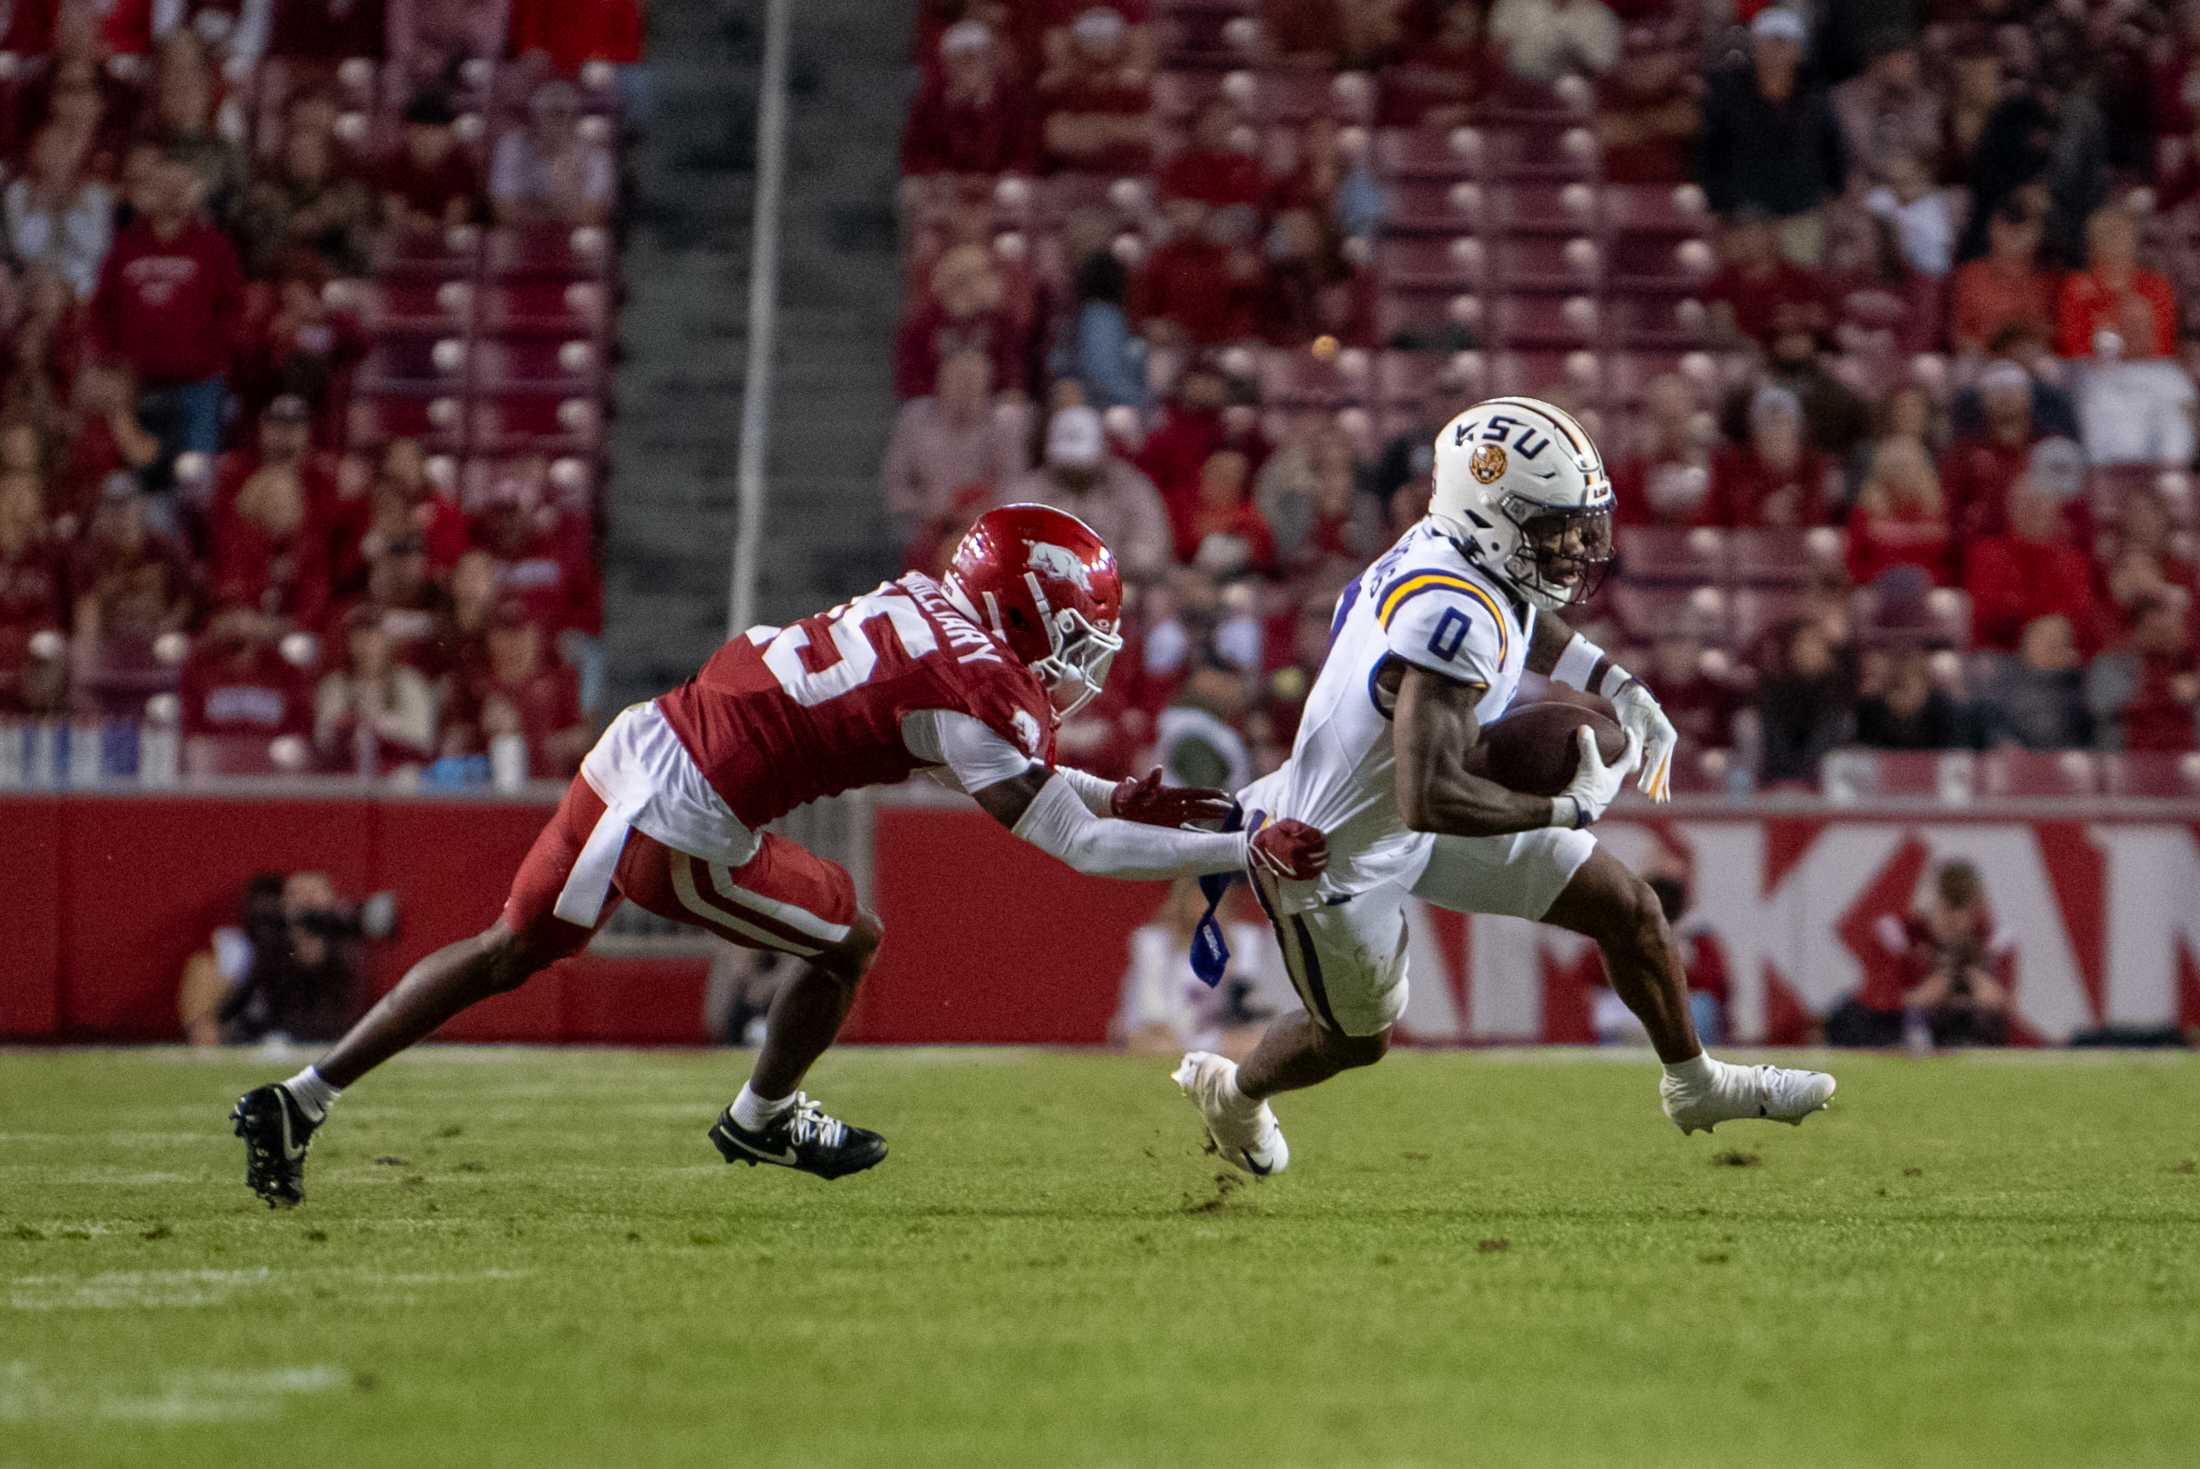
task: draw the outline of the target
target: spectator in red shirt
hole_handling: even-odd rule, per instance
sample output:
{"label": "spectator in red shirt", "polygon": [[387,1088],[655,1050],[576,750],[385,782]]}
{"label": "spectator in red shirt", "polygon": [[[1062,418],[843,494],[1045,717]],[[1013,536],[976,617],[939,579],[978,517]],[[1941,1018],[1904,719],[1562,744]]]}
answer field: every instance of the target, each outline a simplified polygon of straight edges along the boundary
{"label": "spectator in red shirt", "polygon": [[506,465],[486,489],[487,506],[474,523],[474,541],[498,559],[500,589],[505,598],[519,601],[531,619],[555,635],[570,632],[598,635],[602,624],[602,589],[589,517],[546,502],[543,493],[545,466],[530,460]]}
{"label": "spectator in red shirt", "polygon": [[1704,523],[1733,527],[1807,527],[1831,523],[1828,487],[1838,472],[1830,459],[1807,445],[1801,400],[1785,387],[1769,386],[1760,389],[1751,403],[1748,442],[1721,450],[1712,461],[1710,498],[1703,515]]}
{"label": "spectator in red shirt", "polygon": [[1162,420],[1132,459],[1160,491],[1173,519],[1181,519],[1197,494],[1198,482],[1206,461],[1224,446],[1242,449],[1256,463],[1265,457],[1265,450],[1251,422],[1252,410],[1243,403],[1231,404],[1233,392],[1229,379],[1211,360],[1195,359],[1181,372],[1173,398],[1164,411]]}
{"label": "spectator in red shirt", "polygon": [[[1937,1045],[1998,1045],[2005,1042],[2016,959],[2014,947],[1990,915],[1977,868],[1965,860],[1944,862],[1933,875],[1933,895],[1923,910],[1901,919],[1884,917],[1878,931],[1884,957],[1858,1000],[1867,1009],[1889,1017],[1900,1011],[1905,1031]],[[1880,1035],[1879,1044],[1893,1040],[1893,1035]]]}
{"label": "spectator in red shirt", "polygon": [[628,65],[640,60],[643,32],[641,0],[514,0],[510,22],[509,50],[518,57],[542,56],[558,71],[571,75],[577,73],[582,64],[594,60]]}
{"label": "spectator in red shirt", "polygon": [[1830,326],[1829,302],[1833,294],[1826,278],[1818,272],[1793,263],[1781,255],[1774,223],[1759,213],[1738,214],[1724,232],[1720,245],[1725,262],[1703,291],[1711,312],[1714,336],[1731,343],[1752,342],[1768,347],[1776,337],[1792,332],[1822,332]]}
{"label": "spectator in red shirt", "polygon": [[1447,128],[1466,122],[1490,92],[1497,66],[1484,32],[1484,6],[1475,0],[1455,0],[1442,6],[1432,38],[1409,51],[1403,63],[1386,74],[1380,92],[1380,120],[1387,126]]}
{"label": "spectator in red shirt", "polygon": [[1214,575],[1225,576],[1270,566],[1274,559],[1273,536],[1249,495],[1250,460],[1242,451],[1224,448],[1209,456],[1200,472],[1195,500],[1178,512],[1176,527],[1177,558],[1194,564]]}
{"label": "spectator in red shirt", "polygon": [[1255,143],[1234,102],[1218,95],[1199,111],[1189,145],[1163,166],[1158,181],[1162,200],[1185,199],[1214,207],[1259,205],[1267,192],[1267,183],[1262,166],[1252,150]]}
{"label": "spectator in red shirt", "polygon": [[1133,285],[1131,317],[1150,341],[1210,347],[1253,335],[1263,283],[1262,266],[1248,239],[1253,221],[1250,209],[1207,210],[1182,200],[1170,204],[1171,237],[1148,256]]}
{"label": "spectator in red shirt", "polygon": [[1687,619],[1676,618],[1660,627],[1652,647],[1652,674],[1663,706],[1689,750],[1721,749],[1733,746],[1733,717],[1743,706],[1743,691],[1725,652],[1706,648],[1696,629]]}
{"label": "spectator in red shirt", "polygon": [[487,753],[497,738],[515,735],[524,739],[530,775],[537,779],[562,779],[572,776],[589,744],[574,670],[547,657],[541,628],[529,618],[524,605],[508,601],[497,609],[488,626],[485,665],[459,689],[444,739],[444,754]]}
{"label": "spectator in red shirt", "polygon": [[272,462],[244,479],[232,502],[215,520],[213,539],[213,577],[218,601],[249,607],[282,628],[318,629],[327,610],[331,590],[326,527],[315,515],[298,464]]}
{"label": "spectator in red shirt", "polygon": [[[367,564],[366,591],[350,610],[372,614],[387,637],[395,656],[437,679],[459,667],[467,653],[452,630],[452,599],[431,579],[427,554],[419,537],[393,537],[378,542]],[[483,553],[470,553],[479,559],[489,602],[494,603],[495,563]]]}
{"label": "spectator in red shirt", "polygon": [[57,476],[56,512],[73,515],[82,523],[90,519],[110,478],[119,472],[139,481],[160,456],[160,441],[137,420],[135,393],[126,369],[89,363],[78,373],[67,413],[60,420],[60,433],[65,446]]}
{"label": "spectator in red shirt", "polygon": [[1031,172],[1037,156],[1038,132],[1031,124],[1028,105],[1006,70],[993,29],[981,21],[967,19],[948,28],[940,40],[941,72],[924,82],[910,112],[901,150],[901,172],[911,178],[942,174],[983,175]]}
{"label": "spectator in red shirt", "polygon": [[1959,438],[1944,456],[1942,479],[1960,530],[1967,538],[1996,534],[2003,528],[2006,498],[2012,486],[2026,473],[2034,445],[2044,437],[2034,420],[2032,380],[2022,368],[2011,362],[1996,362],[1981,374],[1978,385],[1983,424],[1980,432]]}
{"label": "spectator in red shirt", "polygon": [[386,0],[282,0],[272,6],[267,50],[269,55],[341,61],[353,57],[381,57],[389,53],[386,40]]}
{"label": "spectator in red shirt", "polygon": [[217,610],[185,659],[181,675],[181,725],[186,739],[219,738],[270,740],[282,736],[306,737],[311,727],[311,694],[304,674],[279,653],[266,618],[250,607],[230,606]]}
{"label": "spectator in red shirt", "polygon": [[1611,183],[1677,183],[1689,177],[1693,144],[1702,127],[1701,85],[1696,68],[1696,48],[1683,38],[1677,37],[1648,51],[1630,49],[1625,65],[1607,73],[1599,80],[1597,119],[1603,177]]}
{"label": "spectator in red shirt", "polygon": [[369,522],[361,543],[361,555],[370,562],[385,543],[408,537],[419,538],[433,576],[444,577],[471,544],[471,529],[464,513],[428,473],[427,456],[416,439],[396,439],[386,445],[369,492]]}
{"label": "spectator in red shirt", "polygon": [[1141,175],[1150,171],[1150,78],[1134,66],[1129,51],[1129,30],[1120,12],[1105,6],[1095,6],[1078,15],[1067,29],[1068,43],[1062,64],[1042,78],[1038,90],[1046,168],[1050,172],[1095,172]]}
{"label": "spectator in red shirt", "polygon": [[2200,705],[2200,666],[2195,662],[2190,621],[2184,604],[2167,597],[2145,601],[2133,608],[2132,628],[2126,649],[2098,658],[2088,672],[2089,703],[2108,721],[2122,750],[2151,752],[2189,752],[2196,748],[2195,708]]}
{"label": "spectator in red shirt", "polygon": [[127,475],[115,477],[77,548],[70,582],[75,594],[75,632],[80,645],[94,661],[106,655],[103,643],[144,655],[159,635],[186,630],[196,612],[200,590],[197,569],[180,543],[148,525],[147,501]]}
{"label": "spectator in red shirt", "polygon": [[423,91],[405,108],[403,142],[382,163],[377,180],[384,222],[392,228],[412,232],[426,232],[473,222],[482,217],[483,182],[478,164],[458,145],[455,132],[456,113],[448,98],[438,91]]}
{"label": "spectator in red shirt", "polygon": [[2098,548],[2110,613],[2121,621],[2121,632],[2128,634],[2141,609],[2161,600],[2182,606],[2200,623],[2200,567],[2174,551],[2174,522],[2161,496],[2150,489],[2133,489],[2124,496],[2117,522]]}
{"label": "spectator in red shirt", "polygon": [[1989,253],[1957,268],[1952,281],[1951,337],[1958,352],[1982,353],[2012,324],[2034,328],[2051,337],[2056,327],[2057,293],[2055,278],[2038,263],[2043,231],[2039,219],[2014,197],[1994,212],[1988,229]]}
{"label": "spectator in red shirt", "polygon": [[1907,438],[1882,439],[1874,451],[1870,473],[1859,494],[1848,524],[1848,573],[1853,584],[1869,585],[1893,567],[1914,566],[1923,570],[1935,586],[1951,585],[1955,572],[1955,547],[1951,519],[1931,460],[1921,443]]}
{"label": "spectator in red shirt", "polygon": [[362,524],[364,505],[343,499],[327,458],[312,452],[309,414],[302,399],[286,394],[275,399],[261,416],[252,444],[227,453],[218,461],[207,498],[191,506],[210,530],[217,528],[231,511],[248,481],[267,469],[280,469],[293,476],[301,488],[307,517],[321,532],[321,563],[333,578],[344,575]]}
{"label": "spectator in red shirt", "polygon": [[236,327],[244,312],[244,282],[236,251],[224,236],[197,214],[198,177],[186,161],[169,155],[151,168],[137,219],[119,233],[106,258],[88,319],[92,344],[99,356],[116,360],[133,370],[140,389],[139,411],[170,454],[194,452],[211,455],[220,449],[226,374],[230,366]]}
{"label": "spectator in red shirt", "polygon": [[[1664,373],[1645,386],[1643,412],[1626,444],[1626,455],[1613,471],[1617,524],[1699,525],[1711,516],[1712,455],[1709,446],[1717,431],[1709,416],[1700,412],[1688,381],[1676,373]],[[1447,398],[1438,411],[1448,415],[1453,401]]]}
{"label": "spectator in red shirt", "polygon": [[960,350],[983,352],[993,364],[993,381],[999,391],[1021,393],[1027,382],[1024,333],[1004,305],[1001,280],[983,246],[968,243],[946,251],[932,269],[929,298],[906,315],[896,337],[894,377],[897,397],[903,400],[933,396],[941,363]]}
{"label": "spectator in red shirt", "polygon": [[2065,277],[2060,291],[2058,352],[2066,358],[2112,357],[2128,361],[2171,356],[2175,349],[2178,316],[2175,295],[2165,276],[2139,266],[2137,224],[2123,209],[2112,207],[2095,212],[2087,225],[2088,266]]}
{"label": "spectator in red shirt", "polygon": [[1974,643],[1984,649],[2015,650],[2026,625],[2039,618],[2057,614],[2068,619],[2081,649],[2089,651],[2100,645],[2100,618],[2094,597],[2092,569],[2085,554],[2073,544],[2059,501],[2027,479],[2008,498],[2006,533],[1976,543],[1970,550],[1967,582],[1972,602]]}
{"label": "spectator in red shirt", "polygon": [[53,538],[43,510],[40,484],[34,473],[12,470],[0,473],[0,710],[50,711],[60,704],[65,690],[66,564],[61,545]]}
{"label": "spectator in red shirt", "polygon": [[309,251],[292,251],[280,264],[273,311],[247,327],[233,378],[243,417],[258,415],[278,396],[296,395],[314,416],[316,434],[326,443],[340,443],[352,372],[366,354],[370,339],[356,313],[330,305],[323,291],[329,275],[327,263]]}

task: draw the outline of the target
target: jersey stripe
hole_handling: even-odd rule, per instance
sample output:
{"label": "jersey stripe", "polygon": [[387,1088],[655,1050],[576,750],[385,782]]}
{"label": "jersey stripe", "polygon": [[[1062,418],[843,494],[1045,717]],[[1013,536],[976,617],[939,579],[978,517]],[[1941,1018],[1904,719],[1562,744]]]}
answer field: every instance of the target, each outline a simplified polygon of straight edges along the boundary
{"label": "jersey stripe", "polygon": [[1473,581],[1453,573],[1433,571],[1409,574],[1393,584],[1382,596],[1378,611],[1379,621],[1386,631],[1398,609],[1408,600],[1425,591],[1442,590],[1465,592],[1475,598],[1489,611],[1496,623],[1499,643],[1498,666],[1502,668],[1506,660],[1509,643],[1507,620],[1497,604],[1487,591]]}

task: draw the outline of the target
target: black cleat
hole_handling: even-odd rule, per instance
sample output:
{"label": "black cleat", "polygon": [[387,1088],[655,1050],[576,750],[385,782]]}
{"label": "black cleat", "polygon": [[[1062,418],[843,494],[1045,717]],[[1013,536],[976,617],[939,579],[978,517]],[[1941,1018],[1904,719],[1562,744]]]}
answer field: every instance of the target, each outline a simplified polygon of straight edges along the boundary
{"label": "black cleat", "polygon": [[295,1206],[303,1202],[303,1174],[311,1136],[318,1124],[308,1119],[296,1101],[280,1083],[258,1087],[240,1098],[231,1115],[235,1134],[246,1142],[247,1154],[246,1183],[270,1208]]}
{"label": "black cleat", "polygon": [[769,1164],[786,1167],[829,1180],[871,1168],[886,1158],[887,1146],[880,1134],[848,1125],[824,1113],[816,1102],[798,1091],[793,1105],[763,1131],[753,1132],[738,1125],[729,1106],[709,1131],[710,1139],[728,1163]]}

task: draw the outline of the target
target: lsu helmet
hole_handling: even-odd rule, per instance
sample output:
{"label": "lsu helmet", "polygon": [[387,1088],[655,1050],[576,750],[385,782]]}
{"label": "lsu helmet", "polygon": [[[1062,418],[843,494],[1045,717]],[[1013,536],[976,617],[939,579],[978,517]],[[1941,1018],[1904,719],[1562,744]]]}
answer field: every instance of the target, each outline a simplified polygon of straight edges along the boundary
{"label": "lsu helmet", "polygon": [[1614,493],[1600,452],[1573,416],[1549,403],[1526,397],[1502,397],[1480,403],[1452,418],[1435,440],[1431,513],[1454,537],[1470,546],[1479,562],[1535,607],[1554,612],[1587,600],[1601,584],[1611,558]]}
{"label": "lsu helmet", "polygon": [[975,522],[957,546],[944,579],[945,591],[963,612],[1005,642],[1014,656],[1040,676],[1059,715],[1068,716],[1100,693],[1113,658],[1124,644],[1119,629],[1122,601],[1121,579],[1112,552],[1092,527],[1065,511],[1035,503],[1018,503],[988,511]]}

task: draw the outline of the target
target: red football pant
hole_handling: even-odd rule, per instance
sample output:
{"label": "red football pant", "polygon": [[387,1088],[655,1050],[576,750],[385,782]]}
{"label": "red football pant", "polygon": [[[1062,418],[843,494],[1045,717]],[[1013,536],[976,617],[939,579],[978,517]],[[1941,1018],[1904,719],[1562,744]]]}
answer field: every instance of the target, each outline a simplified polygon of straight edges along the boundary
{"label": "red football pant", "polygon": [[854,885],[845,869],[780,836],[766,832],[754,857],[734,868],[670,848],[636,829],[625,831],[610,889],[590,926],[560,918],[554,911],[590,838],[607,816],[605,803],[583,779],[576,777],[521,865],[502,913],[505,924],[543,950],[563,957],[580,951],[625,897],[652,914],[705,929],[731,943],[810,957],[845,940],[858,913]]}

